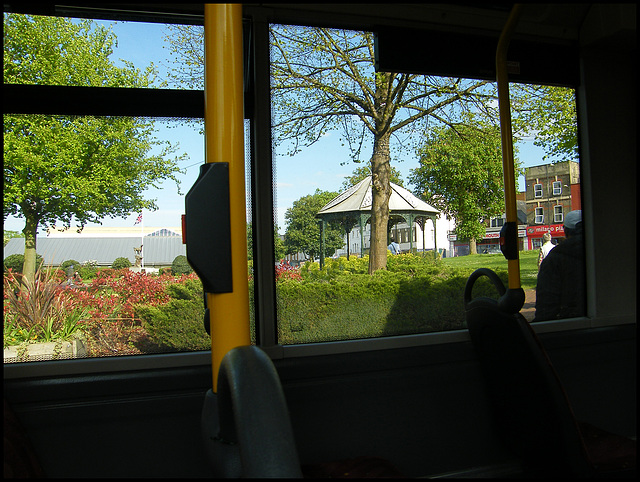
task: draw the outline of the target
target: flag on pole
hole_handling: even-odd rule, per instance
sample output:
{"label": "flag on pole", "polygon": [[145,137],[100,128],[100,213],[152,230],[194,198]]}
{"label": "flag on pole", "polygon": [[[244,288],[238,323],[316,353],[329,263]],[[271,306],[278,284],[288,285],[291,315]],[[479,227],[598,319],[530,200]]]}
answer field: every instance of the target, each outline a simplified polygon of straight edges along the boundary
{"label": "flag on pole", "polygon": [[136,222],[133,224],[136,225],[142,222],[142,211],[137,218]]}

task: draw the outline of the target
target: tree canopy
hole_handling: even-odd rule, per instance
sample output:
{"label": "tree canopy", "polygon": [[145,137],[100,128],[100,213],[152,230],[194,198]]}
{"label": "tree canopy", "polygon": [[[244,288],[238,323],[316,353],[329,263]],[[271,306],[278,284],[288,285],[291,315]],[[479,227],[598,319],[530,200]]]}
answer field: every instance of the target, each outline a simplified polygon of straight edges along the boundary
{"label": "tree canopy", "polygon": [[[172,145],[155,139],[153,122],[144,118],[40,115],[4,115],[4,178],[3,216],[17,216],[25,219],[25,276],[32,276],[35,271],[35,252],[38,227],[61,222],[65,228],[74,224],[81,229],[87,222],[100,222],[105,217],[125,217],[134,212],[157,209],[155,200],[143,197],[145,190],[169,179],[179,184],[176,174],[180,172],[178,162],[184,157],[171,157],[176,150]],[[4,82],[78,86],[143,87],[153,83],[153,69],[149,68],[143,72],[129,64],[117,68],[110,59],[116,39],[111,31],[87,21],[76,22],[58,17],[35,17],[10,14],[4,16]]]}
{"label": "tree canopy", "polygon": [[[352,160],[367,162],[373,179],[372,230],[369,272],[386,267],[386,228],[388,221],[388,202],[393,172],[390,164],[399,162],[397,154],[405,149],[413,155],[420,146],[431,128],[445,126],[454,127],[467,120],[481,118],[486,125],[498,125],[495,83],[489,81],[374,71],[373,33],[369,32],[287,25],[270,25],[271,50],[272,96],[275,146],[286,148],[288,154],[295,155],[302,148],[313,144],[329,131],[340,131],[343,144],[349,147]],[[549,156],[576,151],[577,139],[573,90],[560,88],[511,84],[512,113],[515,138],[534,135],[536,145],[541,145]],[[172,75],[175,80],[201,86],[203,63],[203,31],[200,27],[172,26],[168,38],[172,52],[178,56],[177,66]]]}
{"label": "tree canopy", "polygon": [[372,32],[276,25],[271,27],[272,57],[272,99],[275,106],[274,119],[276,143],[289,142],[290,153],[294,154],[303,146],[311,145],[329,130],[339,130],[350,147],[353,159],[358,160],[363,153],[368,153],[372,182],[371,239],[369,272],[386,267],[391,169],[391,140],[393,135],[401,148],[415,148],[421,139],[429,119],[441,124],[455,124],[461,113],[472,110],[478,110],[496,116],[491,100],[495,98],[495,87],[487,81],[374,71],[375,52]]}
{"label": "tree canopy", "polygon": [[[284,241],[279,237],[277,226],[274,232],[274,262],[277,262],[284,258],[285,254]],[[248,259],[253,261],[253,240],[252,223],[247,223],[247,239]]]}
{"label": "tree canopy", "polygon": [[445,213],[448,218],[454,218],[456,223],[456,233],[459,239],[471,239],[471,252],[475,255],[475,240],[483,238],[485,233],[483,221],[492,216],[500,216],[505,212],[504,197],[504,183],[501,148],[501,140],[499,126],[473,127],[462,125],[454,127],[433,128],[429,138],[421,150],[420,165],[411,171],[410,182],[415,188],[415,193],[428,203]]}
{"label": "tree canopy", "polygon": [[[346,177],[342,185],[342,191],[346,190],[351,187],[356,185],[357,183],[370,176],[371,176],[371,170],[369,165],[363,165],[354,169],[351,176]],[[403,182],[401,178],[401,173],[395,167],[391,167],[390,181],[399,186],[404,187]]]}
{"label": "tree canopy", "polygon": [[534,135],[534,145],[541,147],[545,152],[544,160],[550,158],[557,161],[578,161],[577,112],[575,94],[575,90],[567,87],[516,84],[511,88],[514,92],[513,110],[516,112],[514,126],[523,135]]}
{"label": "tree canopy", "polygon": [[317,189],[314,194],[302,197],[293,203],[292,207],[285,212],[286,226],[284,245],[287,254],[303,253],[312,260],[321,256],[325,257],[332,254],[335,250],[341,248],[344,244],[342,228],[330,223],[324,231],[325,243],[325,253],[320,254],[320,220],[315,217],[319,210],[339,194],[335,192],[328,192]]}

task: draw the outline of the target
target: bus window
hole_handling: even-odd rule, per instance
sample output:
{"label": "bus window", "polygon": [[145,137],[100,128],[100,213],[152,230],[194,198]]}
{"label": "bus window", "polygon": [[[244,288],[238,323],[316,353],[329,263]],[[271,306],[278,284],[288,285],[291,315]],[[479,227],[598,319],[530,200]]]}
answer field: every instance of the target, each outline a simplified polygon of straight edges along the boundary
{"label": "bus window", "polygon": [[[205,156],[201,105],[195,116],[178,111],[174,117],[81,116],[5,114],[4,159],[5,238],[4,257],[4,362],[210,350],[210,340],[203,323],[204,310],[202,284],[187,261],[181,221],[185,208],[184,197],[196,179]],[[88,21],[65,18],[5,14],[5,84],[25,83],[62,86],[93,86],[202,89],[201,63],[203,56],[202,27],[133,22]],[[33,227],[37,274],[27,290],[20,286],[26,257],[24,226]],[[101,91],[91,91],[90,103],[99,111],[103,102],[111,110],[131,107],[101,97]],[[195,65],[191,71],[171,69],[164,44],[169,45],[173,56],[182,55],[179,65]],[[83,55],[91,44],[93,56]],[[192,56],[194,63],[184,62],[184,56]],[[251,207],[248,203],[246,219],[251,219]],[[30,317],[29,310],[41,310]]]}
{"label": "bus window", "polygon": [[[276,274],[278,340],[283,345],[459,330],[463,328],[462,292],[466,278],[475,268],[474,255],[480,255],[479,263],[490,263],[506,281],[506,261],[499,252],[499,227],[491,226],[491,219],[504,216],[503,177],[495,82],[485,80],[374,72],[373,33],[275,24],[270,26],[274,164],[277,179],[275,200],[276,235],[280,240]],[[553,222],[560,205],[564,213],[581,208],[577,146],[575,96],[572,88],[511,84],[519,200],[518,234],[522,276],[527,297],[527,318],[534,319],[537,266],[536,238],[548,230],[562,238],[562,224]],[[371,212],[379,177],[389,177],[389,213],[383,229]],[[400,244],[400,256],[388,251],[382,263],[377,248],[389,246],[393,239]],[[545,198],[536,197],[534,185],[545,184]],[[549,223],[535,223],[539,210]],[[563,192],[551,196],[560,181]]]}

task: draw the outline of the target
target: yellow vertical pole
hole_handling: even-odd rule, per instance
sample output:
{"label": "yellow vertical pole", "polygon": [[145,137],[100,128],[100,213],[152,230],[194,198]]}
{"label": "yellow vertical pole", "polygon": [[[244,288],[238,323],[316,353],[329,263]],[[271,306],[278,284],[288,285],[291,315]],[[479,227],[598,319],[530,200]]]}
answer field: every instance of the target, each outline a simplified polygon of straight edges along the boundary
{"label": "yellow vertical pole", "polygon": [[[500,117],[504,181],[506,216],[507,222],[517,222],[517,214],[512,133],[507,65],[507,51],[511,37],[519,16],[521,5],[515,4],[499,39],[496,55],[496,77],[498,90],[499,110]],[[512,289],[520,288],[520,278],[519,257],[515,259],[508,259],[508,286]]]}
{"label": "yellow vertical pole", "polygon": [[[217,382],[219,366],[224,355],[235,346],[250,345],[248,277],[246,234],[246,211],[244,155],[242,6],[238,4],[204,4],[205,68],[205,162],[229,162],[230,230],[233,292],[227,293],[207,293],[207,305],[210,312],[213,382],[213,391],[217,393]],[[211,256],[216,256],[216,239],[211,239]]]}

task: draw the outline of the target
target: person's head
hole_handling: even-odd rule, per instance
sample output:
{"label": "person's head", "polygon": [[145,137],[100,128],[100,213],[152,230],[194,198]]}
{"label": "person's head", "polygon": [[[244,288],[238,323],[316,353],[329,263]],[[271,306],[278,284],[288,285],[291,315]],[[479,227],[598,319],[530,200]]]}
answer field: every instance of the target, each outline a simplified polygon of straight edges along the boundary
{"label": "person's head", "polygon": [[552,237],[550,233],[546,232],[545,234],[544,232],[542,239],[544,244],[545,243],[550,242]]}
{"label": "person's head", "polygon": [[570,212],[565,216],[564,221],[564,229],[566,237],[574,236],[578,234],[582,234],[582,215],[581,210],[575,210]]}

